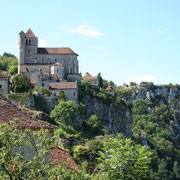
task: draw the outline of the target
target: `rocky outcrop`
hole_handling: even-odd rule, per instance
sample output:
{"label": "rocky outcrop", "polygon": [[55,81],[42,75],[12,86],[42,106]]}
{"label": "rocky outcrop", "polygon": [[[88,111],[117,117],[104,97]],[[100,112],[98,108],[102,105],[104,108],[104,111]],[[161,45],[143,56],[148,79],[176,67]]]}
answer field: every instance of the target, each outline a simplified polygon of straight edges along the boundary
{"label": "rocky outcrop", "polygon": [[92,97],[88,95],[86,95],[82,98],[82,102],[85,106],[87,113],[87,117],[89,117],[95,113],[100,120],[105,129],[109,132],[113,134],[119,133],[123,133],[126,137],[131,137],[132,119],[132,113],[130,109],[126,106],[125,105],[119,106],[116,104],[107,104],[95,97]]}

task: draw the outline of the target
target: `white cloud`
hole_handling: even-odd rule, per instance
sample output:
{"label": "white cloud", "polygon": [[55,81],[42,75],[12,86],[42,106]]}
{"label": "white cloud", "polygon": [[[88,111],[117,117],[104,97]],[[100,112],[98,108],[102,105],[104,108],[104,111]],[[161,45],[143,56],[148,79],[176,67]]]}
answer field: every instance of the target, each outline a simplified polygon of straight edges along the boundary
{"label": "white cloud", "polygon": [[136,77],[131,77],[125,81],[126,84],[130,84],[130,82],[134,82],[139,83],[143,81],[150,82],[154,82],[157,78],[157,77],[150,75],[140,75]]}
{"label": "white cloud", "polygon": [[97,29],[93,28],[90,24],[90,21],[84,20],[86,21],[82,21],[81,24],[80,24],[74,28],[71,28],[64,25],[61,26],[61,29],[67,30],[69,32],[79,34],[86,36],[93,37],[99,37],[105,35]]}
{"label": "white cloud", "polygon": [[38,40],[38,46],[41,47],[47,47],[48,45],[48,44],[45,40],[39,39]]}
{"label": "white cloud", "polygon": [[154,32],[159,33],[164,33],[166,31],[162,29],[158,29]]}
{"label": "white cloud", "polygon": [[56,39],[60,38],[59,37],[59,34],[55,34],[52,36]]}

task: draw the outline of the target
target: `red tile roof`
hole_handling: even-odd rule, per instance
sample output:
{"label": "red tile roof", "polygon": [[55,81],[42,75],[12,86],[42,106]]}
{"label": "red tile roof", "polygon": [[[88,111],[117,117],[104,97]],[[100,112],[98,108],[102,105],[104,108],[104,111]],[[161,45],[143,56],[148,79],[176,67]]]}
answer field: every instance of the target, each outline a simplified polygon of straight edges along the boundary
{"label": "red tile roof", "polygon": [[58,48],[38,48],[37,53],[40,54],[62,54],[77,55],[77,56],[79,55],[75,53],[71,48],[65,48],[67,47],[64,48],[60,47]]}
{"label": "red tile roof", "polygon": [[30,78],[31,84],[37,84],[37,79],[33,78],[31,80]]}
{"label": "red tile roof", "polygon": [[59,79],[57,75],[55,74],[50,74],[50,80],[54,80],[59,81]]}
{"label": "red tile roof", "polygon": [[67,89],[76,89],[77,87],[77,82],[76,81],[74,82],[65,82],[51,83],[49,85],[51,89],[56,89],[60,90]]}
{"label": "red tile roof", "polygon": [[36,38],[35,34],[34,34],[30,28],[29,28],[25,35],[27,38]]}
{"label": "red tile roof", "polygon": [[29,71],[28,68],[24,68],[22,72],[25,73],[27,73]]}
{"label": "red tile roof", "polygon": [[109,86],[105,89],[109,90],[113,90],[115,89],[111,86]]}
{"label": "red tile roof", "polygon": [[95,76],[87,76],[83,77],[83,80],[96,80],[98,78]]}
{"label": "red tile roof", "polygon": [[1,96],[0,97],[0,124],[6,123],[10,124],[10,122],[15,120],[17,118],[19,121],[18,127],[21,129],[26,129],[26,128],[35,130],[39,130],[40,128],[49,129],[54,129],[55,127],[55,126],[51,124],[44,121],[33,118],[32,118],[27,114],[21,110],[19,109],[8,100],[5,97]]}
{"label": "red tile roof", "polygon": [[58,62],[56,62],[56,63],[52,65],[57,66],[61,66],[63,65]]}
{"label": "red tile roof", "polygon": [[51,163],[56,166],[57,165],[61,164],[66,165],[70,168],[74,170],[77,170],[78,168],[77,164],[75,162],[68,152],[58,147],[55,147],[57,148],[51,150]]}

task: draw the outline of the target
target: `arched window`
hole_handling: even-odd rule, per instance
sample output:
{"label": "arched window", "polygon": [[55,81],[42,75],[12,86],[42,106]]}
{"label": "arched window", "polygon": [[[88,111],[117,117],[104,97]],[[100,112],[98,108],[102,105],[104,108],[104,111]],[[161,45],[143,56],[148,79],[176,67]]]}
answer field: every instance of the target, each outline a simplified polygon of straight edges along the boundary
{"label": "arched window", "polygon": [[26,40],[26,46],[28,46],[28,40]]}
{"label": "arched window", "polygon": [[29,40],[29,46],[31,46],[31,40]]}

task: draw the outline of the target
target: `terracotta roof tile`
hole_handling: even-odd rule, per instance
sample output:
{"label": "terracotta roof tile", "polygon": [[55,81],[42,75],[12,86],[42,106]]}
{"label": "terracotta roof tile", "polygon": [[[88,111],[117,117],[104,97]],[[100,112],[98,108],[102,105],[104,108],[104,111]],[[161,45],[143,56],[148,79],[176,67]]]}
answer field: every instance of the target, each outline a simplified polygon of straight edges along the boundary
{"label": "terracotta roof tile", "polygon": [[54,80],[59,81],[59,79],[57,75],[55,74],[50,74],[50,80]]}
{"label": "terracotta roof tile", "polygon": [[36,38],[35,34],[34,34],[30,28],[29,28],[25,35],[27,38]]}
{"label": "terracotta roof tile", "polygon": [[83,80],[96,80],[98,78],[95,76],[87,76],[83,77]]}
{"label": "terracotta roof tile", "polygon": [[57,147],[51,150],[51,161],[52,165],[56,165],[55,166],[60,164],[64,164],[64,166],[67,162],[67,166],[72,169],[75,170],[79,169],[78,168],[77,164],[75,162],[68,152],[60,148]]}
{"label": "terracotta roof tile", "polygon": [[53,65],[56,66],[61,66],[63,65],[58,62],[57,62]]}
{"label": "terracotta roof tile", "polygon": [[18,123],[19,128],[25,129],[27,128],[35,130],[37,130],[41,128],[47,129],[51,129],[55,128],[55,126],[51,124],[41,120],[31,118],[30,116],[21,110],[19,109],[8,100],[2,96],[0,96],[0,124],[6,123],[10,124],[10,122],[15,120],[16,117],[19,121],[19,125]]}
{"label": "terracotta roof tile", "polygon": [[77,82],[76,81],[74,82],[65,82],[51,83],[49,84],[51,89],[56,89],[60,90],[67,89],[76,89],[77,87]]}
{"label": "terracotta roof tile", "polygon": [[37,79],[33,78],[30,79],[31,83],[32,84],[37,84]]}
{"label": "terracotta roof tile", "polygon": [[37,53],[40,54],[64,54],[75,55],[79,55],[75,53],[71,48],[66,48],[60,47],[58,48],[38,48]]}
{"label": "terracotta roof tile", "polygon": [[29,71],[27,67],[25,68],[24,68],[22,72],[25,73],[27,73]]}

